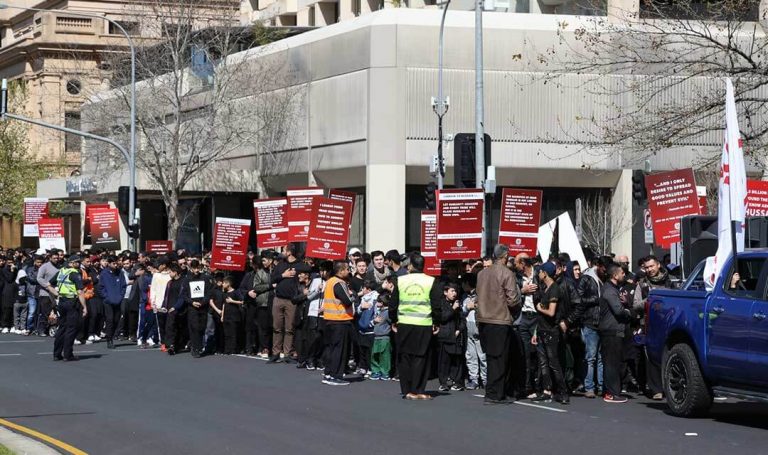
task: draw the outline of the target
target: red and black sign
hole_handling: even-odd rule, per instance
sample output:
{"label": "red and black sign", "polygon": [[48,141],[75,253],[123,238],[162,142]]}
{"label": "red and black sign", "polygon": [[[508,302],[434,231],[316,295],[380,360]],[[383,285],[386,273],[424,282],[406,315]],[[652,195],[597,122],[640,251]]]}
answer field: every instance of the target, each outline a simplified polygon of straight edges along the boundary
{"label": "red and black sign", "polygon": [[428,275],[439,277],[442,272],[441,261],[436,257],[437,245],[437,217],[435,211],[421,211],[421,254],[424,258],[424,273]]}
{"label": "red and black sign", "polygon": [[114,208],[103,208],[92,210],[90,216],[90,224],[92,240],[92,249],[99,249],[109,251],[117,251],[121,249],[119,222],[120,224],[118,209]]}
{"label": "red and black sign", "polygon": [[253,200],[256,235],[257,247],[266,249],[285,246],[289,241],[289,231],[286,213],[288,202],[286,198],[273,198],[269,199]]}
{"label": "red and black sign", "polygon": [[210,267],[216,270],[220,270],[243,271],[245,268],[248,243],[250,232],[251,221],[247,219],[225,218],[217,217],[215,221],[213,244]]}
{"label": "red and black sign", "polygon": [[63,251],[66,249],[63,219],[55,219],[43,218],[38,220],[39,244],[40,248],[46,250],[58,249]]}
{"label": "red and black sign", "polygon": [[653,229],[656,244],[664,248],[668,248],[673,244],[680,241],[680,225],[682,217],[690,215],[700,215],[700,209],[693,170],[688,168],[675,171],[646,175],[646,184],[649,208],[653,222]]}
{"label": "red and black sign", "polygon": [[48,199],[44,198],[24,198],[23,221],[23,237],[38,237],[38,220],[49,217],[48,204]]}
{"label": "red and black sign", "polygon": [[92,244],[90,219],[91,221],[91,212],[95,210],[104,209],[109,209],[110,205],[107,203],[99,203],[95,204],[86,204],[85,209],[85,221],[83,227],[83,244],[88,245]]}
{"label": "red and black sign", "polygon": [[466,189],[445,189],[436,191],[437,207],[437,259],[446,260],[472,259],[481,257],[482,229],[482,218],[484,199],[483,189]]}
{"label": "red and black sign", "polygon": [[768,181],[751,180],[747,180],[746,216],[760,217],[764,216],[768,216]]}
{"label": "red and black sign", "polygon": [[351,202],[344,200],[336,200],[324,197],[316,197],[314,202],[310,230],[306,250],[306,257],[321,258],[332,260],[340,260],[345,258],[349,236],[349,227],[351,220],[352,206]]}
{"label": "red and black sign", "polygon": [[522,253],[526,253],[531,257],[535,256],[537,252],[538,233],[540,225],[542,198],[543,193],[539,190],[531,190],[504,188],[502,194],[502,202],[499,229],[499,243],[508,246],[510,257]]}
{"label": "red and black sign", "polygon": [[314,198],[324,196],[324,192],[323,188],[315,187],[305,187],[303,188],[288,188],[287,192],[288,206],[287,212],[288,226],[288,237],[290,242],[305,242],[308,240],[313,207]]}
{"label": "red and black sign", "polygon": [[145,243],[145,251],[148,253],[155,253],[164,254],[173,251],[173,241],[169,240],[147,240]]}

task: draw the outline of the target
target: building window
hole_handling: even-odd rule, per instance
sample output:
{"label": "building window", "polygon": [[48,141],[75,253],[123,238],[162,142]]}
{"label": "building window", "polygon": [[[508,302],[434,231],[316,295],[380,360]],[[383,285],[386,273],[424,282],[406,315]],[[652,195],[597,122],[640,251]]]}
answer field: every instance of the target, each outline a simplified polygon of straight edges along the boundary
{"label": "building window", "polygon": [[70,95],[80,95],[82,89],[82,85],[80,81],[75,79],[74,79],[67,81],[66,87],[67,91]]}
{"label": "building window", "polygon": [[[127,34],[133,36],[139,36],[139,22],[121,21],[113,21],[115,22],[124,28]],[[109,35],[123,35],[122,31],[111,21],[109,24]]]}
{"label": "building window", "polygon": [[[66,133],[65,136],[65,153],[68,154],[80,153],[81,151],[82,137],[74,134]],[[81,114],[78,112],[65,112],[65,127],[74,130],[80,130],[81,124]]]}

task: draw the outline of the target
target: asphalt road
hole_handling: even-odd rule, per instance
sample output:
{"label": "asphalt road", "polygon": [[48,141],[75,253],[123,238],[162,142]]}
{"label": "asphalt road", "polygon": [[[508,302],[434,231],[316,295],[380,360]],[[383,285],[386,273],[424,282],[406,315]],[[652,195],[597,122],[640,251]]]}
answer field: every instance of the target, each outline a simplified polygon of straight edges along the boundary
{"label": "asphalt road", "polygon": [[365,381],[345,387],[323,386],[319,372],[298,371],[293,365],[268,365],[262,360],[236,356],[218,356],[194,359],[187,353],[171,357],[156,350],[139,350],[133,345],[124,344],[110,352],[103,343],[76,347],[82,361],[67,363],[51,361],[52,339],[0,334],[0,418],[40,431],[92,454],[340,454],[486,454],[501,453],[548,454],[759,454],[768,453],[768,406],[732,401],[718,402],[708,418],[691,420],[675,418],[663,413],[663,404],[639,398],[622,405],[574,397],[570,406],[551,404],[537,407],[526,401],[507,406],[483,406],[480,391],[445,394],[428,403],[400,400],[398,383]]}

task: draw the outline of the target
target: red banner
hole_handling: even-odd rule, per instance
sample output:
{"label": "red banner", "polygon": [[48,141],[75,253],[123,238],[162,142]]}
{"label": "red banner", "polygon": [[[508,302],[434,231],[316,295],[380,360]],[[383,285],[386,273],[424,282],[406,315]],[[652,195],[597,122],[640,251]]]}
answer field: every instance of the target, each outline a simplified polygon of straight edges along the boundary
{"label": "red banner", "polygon": [[108,208],[104,209],[96,209],[91,211],[90,225],[92,240],[92,249],[98,249],[110,251],[116,251],[121,249],[119,222],[120,222],[118,209],[114,208]]}
{"label": "red banner", "polygon": [[109,209],[110,205],[107,203],[98,203],[96,204],[86,204],[85,211],[85,221],[83,227],[83,244],[87,245],[91,245],[92,243],[90,222],[91,218],[91,212],[95,210],[104,209]]}
{"label": "red banner", "polygon": [[246,254],[250,232],[251,221],[247,219],[241,219],[217,217],[215,221],[213,244],[210,267],[217,270],[244,271],[246,262]]}
{"label": "red banner", "polygon": [[47,250],[58,249],[63,251],[66,249],[63,219],[55,219],[43,218],[38,220],[39,244],[39,248]]}
{"label": "red banner", "polygon": [[350,202],[352,209],[351,213],[354,214],[355,207],[357,195],[356,193],[335,189],[330,189],[328,197],[335,200],[342,200]]}
{"label": "red banner", "polygon": [[437,211],[437,259],[450,260],[470,259],[479,258],[483,255],[481,251],[482,234],[482,218],[484,199],[483,189],[468,189],[445,189],[436,191]]}
{"label": "red banner", "polygon": [[145,251],[148,253],[159,253],[163,254],[173,251],[173,241],[169,240],[146,240],[145,243]]}
{"label": "red banner", "polygon": [[284,246],[290,241],[288,234],[289,229],[287,223],[286,210],[288,202],[286,198],[273,198],[269,199],[254,200],[253,204],[254,208],[254,215],[256,230],[256,239],[258,248],[264,248],[264,249]]}
{"label": "red banner", "polygon": [[421,254],[424,258],[424,273],[432,276],[439,277],[442,272],[441,261],[437,259],[436,255],[437,247],[437,220],[436,211],[421,211]]}
{"label": "red banner", "polygon": [[289,242],[306,242],[308,239],[313,208],[313,202],[315,198],[324,196],[324,189],[317,187],[305,187],[303,188],[288,188],[287,192],[288,206],[287,210],[288,238]]}
{"label": "red banner", "polygon": [[539,190],[531,190],[504,188],[502,194],[502,202],[499,226],[499,243],[508,246],[510,257],[521,253],[525,253],[532,257],[536,256],[537,250],[538,235],[540,224],[543,192]]}
{"label": "red banner", "polygon": [[768,181],[751,180],[747,179],[746,216],[768,216]]}
{"label": "red banner", "polygon": [[346,258],[347,247],[349,236],[349,226],[351,222],[352,205],[350,201],[339,200],[323,197],[316,197],[313,206],[310,231],[305,254],[309,257],[333,260],[341,260]]}
{"label": "red banner", "polygon": [[693,170],[689,168],[675,171],[646,175],[646,184],[649,208],[653,222],[653,229],[656,244],[664,248],[668,248],[673,244],[680,241],[680,222],[682,217],[690,215],[700,215],[700,209]]}
{"label": "red banner", "polygon": [[48,204],[48,198],[24,198],[23,217],[23,237],[38,237],[38,220],[49,217]]}

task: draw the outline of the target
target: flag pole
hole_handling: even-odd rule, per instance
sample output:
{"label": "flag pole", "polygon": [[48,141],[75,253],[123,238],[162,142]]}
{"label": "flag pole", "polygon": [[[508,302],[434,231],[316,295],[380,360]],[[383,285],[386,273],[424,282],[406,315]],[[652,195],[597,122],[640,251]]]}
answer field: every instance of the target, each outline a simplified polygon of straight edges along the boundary
{"label": "flag pole", "polygon": [[[729,213],[731,229],[731,243],[733,259],[733,268],[737,265],[736,261],[738,252],[737,245],[737,239],[736,228],[740,224],[738,220],[734,220],[733,211],[734,207],[732,194],[734,183],[732,176],[728,176],[730,177],[728,188],[729,193],[728,196],[730,202],[729,205]],[[733,165],[733,151],[730,149],[733,144],[729,144],[729,135],[726,133],[726,147],[728,154],[728,158],[729,170],[734,169]],[[731,78],[726,78],[726,82],[727,90]],[[730,104],[726,103],[726,108],[727,110]],[[726,125],[726,132],[728,132],[728,129]],[[734,145],[738,148],[738,143]],[[737,131],[737,135],[741,133]]]}

